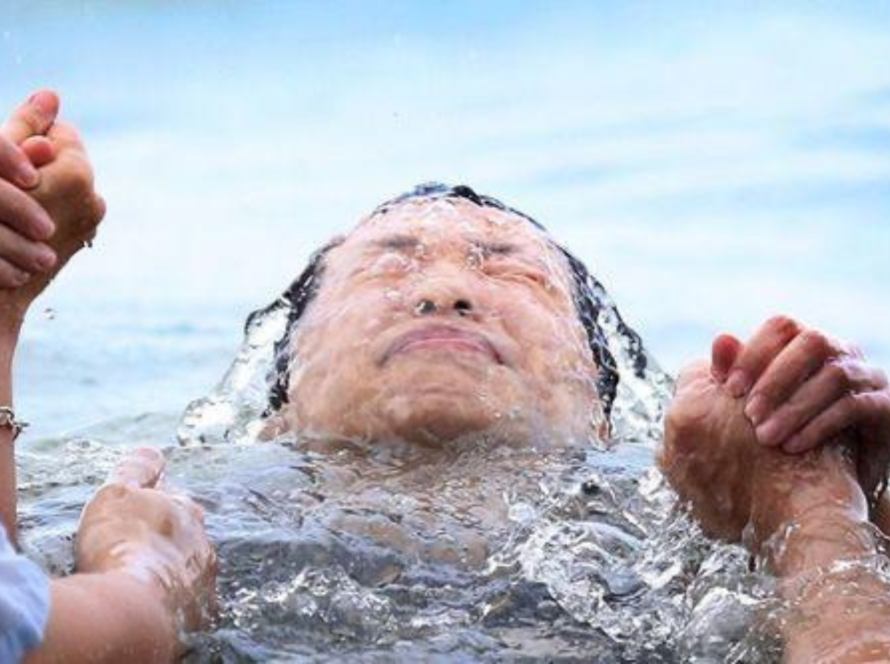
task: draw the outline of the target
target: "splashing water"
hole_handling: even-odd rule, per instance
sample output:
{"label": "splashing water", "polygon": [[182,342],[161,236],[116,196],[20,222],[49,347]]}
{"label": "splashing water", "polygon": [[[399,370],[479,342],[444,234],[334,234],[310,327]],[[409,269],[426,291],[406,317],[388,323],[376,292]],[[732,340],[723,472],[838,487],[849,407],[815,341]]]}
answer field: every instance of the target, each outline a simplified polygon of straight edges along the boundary
{"label": "splashing water", "polygon": [[[774,618],[780,610],[771,578],[751,569],[744,549],[709,542],[676,503],[652,464],[673,382],[658,367],[597,281],[575,264],[576,300],[600,362],[618,376],[610,418],[613,445],[585,448],[554,446],[545,450],[518,449],[481,440],[441,451],[382,450],[358,443],[344,443],[335,453],[318,453],[309,440],[289,438],[258,442],[279,362],[277,346],[286,338],[295,305],[303,306],[314,283],[311,274],[281,299],[248,320],[243,346],[213,393],[190,404],[177,427],[180,446],[168,450],[168,481],[187,489],[206,509],[208,529],[220,555],[221,620],[211,632],[195,636],[190,661],[330,660],[353,661],[507,660],[693,662],[769,662],[779,658]],[[23,458],[23,519],[25,548],[55,571],[71,570],[70,542],[79,509],[133,433],[114,422],[87,439],[49,441]],[[64,473],[58,473],[59,447],[65,456]]]}
{"label": "splashing water", "polygon": [[388,457],[357,444],[332,457],[307,451],[298,439],[256,444],[256,426],[268,404],[269,376],[275,364],[274,339],[280,339],[287,320],[287,307],[272,307],[251,319],[239,355],[214,393],[188,407],[178,432],[184,448],[173,454],[183,481],[210,504],[211,526],[221,551],[225,618],[217,632],[200,640],[200,660],[216,657],[287,658],[296,656],[417,661],[443,656],[495,661],[538,657],[552,661],[769,661],[776,656],[771,633],[749,631],[755,614],[771,610],[769,583],[748,569],[748,556],[741,548],[711,544],[676,506],[652,462],[672,384],[624,323],[602,286],[590,278],[581,296],[595,303],[596,323],[620,377],[611,415],[613,445],[609,449],[526,451],[477,444],[437,460]]}

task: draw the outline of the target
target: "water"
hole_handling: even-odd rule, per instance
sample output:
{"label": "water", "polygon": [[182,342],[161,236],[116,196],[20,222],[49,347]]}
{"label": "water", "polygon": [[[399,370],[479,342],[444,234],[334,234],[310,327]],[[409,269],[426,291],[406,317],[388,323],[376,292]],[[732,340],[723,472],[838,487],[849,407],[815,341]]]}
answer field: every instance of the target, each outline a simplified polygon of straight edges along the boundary
{"label": "water", "polygon": [[[672,497],[651,469],[652,448],[643,441],[626,439],[612,451],[584,450],[535,451],[482,446],[444,454],[386,457],[358,447],[323,454],[286,441],[259,443],[214,441],[198,446],[168,449],[168,482],[186,488],[207,510],[209,533],[219,548],[222,612],[218,627],[196,639],[190,661],[330,660],[345,661],[506,661],[775,661],[776,643],[770,624],[759,619],[775,605],[770,578],[749,571],[747,553],[738,548],[710,544],[686,516],[675,511]],[[119,424],[92,433],[105,444],[83,440],[60,441],[24,458],[22,511],[25,549],[56,573],[70,570],[70,542],[80,507],[129,440]],[[142,432],[164,426],[163,422],[133,422]]]}
{"label": "water", "polygon": [[[598,324],[621,378],[612,410],[613,446],[519,448],[478,435],[437,450],[301,438],[261,441],[262,414],[268,402],[275,341],[284,333],[287,307],[272,307],[252,318],[235,361],[212,394],[191,404],[177,427],[181,447],[169,449],[167,482],[184,487],[203,505],[220,559],[221,616],[214,629],[193,638],[190,661],[336,660],[341,661],[530,661],[773,661],[778,654],[774,625],[762,616],[777,610],[770,578],[748,570],[748,556],[741,548],[710,543],[681,509],[652,466],[672,383],[627,328],[600,285],[590,282],[580,298],[596,304]],[[25,547],[55,573],[70,571],[70,539],[80,505],[117,456],[116,447],[131,444],[121,423],[112,423],[84,439],[64,443],[65,473],[56,470],[61,440],[28,454],[23,463],[23,525]],[[132,422],[143,435],[163,422]]]}
{"label": "water", "polygon": [[[247,443],[260,400],[246,382],[235,408],[223,401],[203,440],[179,449],[180,415],[188,401],[207,395],[236,355],[244,316],[289,284],[311,251],[390,195],[428,178],[467,183],[536,215],[602,278],[654,353],[670,371],[706,352],[712,335],[727,328],[745,335],[772,313],[785,311],[862,345],[877,364],[890,367],[890,317],[886,305],[890,275],[890,124],[890,25],[886,4],[751,3],[738,12],[679,2],[667,6],[572,3],[449,3],[448,9],[412,3],[193,3],[11,2],[0,13],[1,108],[9,108],[38,84],[61,90],[67,116],[83,128],[110,211],[95,248],[80,255],[36,307],[18,352],[17,407],[33,425],[19,443],[26,545],[51,570],[70,566],[70,538],[80,507],[123,447],[148,443],[167,447],[172,476],[207,505],[212,537],[223,545],[223,619],[194,657],[244,659],[332,653],[357,660],[443,656],[629,657],[645,644],[648,661],[770,660],[770,628],[744,638],[752,614],[771,612],[769,581],[748,571],[746,554],[732,547],[711,547],[680,517],[648,472],[658,419],[652,411],[623,410],[625,444],[609,452],[550,457],[542,468],[526,458],[479,452],[449,462],[468,475],[436,478],[436,495],[417,495],[427,478],[423,466],[407,471],[354,451],[327,464],[290,442]],[[418,522],[442,516],[445,530],[483,537],[495,566],[478,568],[456,543],[433,570],[419,567],[410,548],[427,546],[417,523],[397,524],[408,551],[383,552],[369,532],[339,532],[350,510],[385,515],[400,507],[373,491],[371,479],[396,474]],[[449,512],[449,505],[482,500],[467,483],[486,468],[495,479],[490,530]],[[311,484],[313,474],[333,479],[321,507],[290,492]],[[503,497],[502,475],[525,472],[523,483]],[[594,477],[599,493],[588,497],[581,489]]]}

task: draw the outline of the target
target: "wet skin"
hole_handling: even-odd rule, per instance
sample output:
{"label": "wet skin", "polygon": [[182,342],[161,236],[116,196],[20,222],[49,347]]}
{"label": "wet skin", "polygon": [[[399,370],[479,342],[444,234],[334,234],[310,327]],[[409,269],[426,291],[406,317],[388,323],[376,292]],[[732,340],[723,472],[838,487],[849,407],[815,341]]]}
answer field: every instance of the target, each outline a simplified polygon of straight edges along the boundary
{"label": "wet skin", "polygon": [[[597,371],[573,305],[566,265],[540,232],[519,217],[461,200],[407,202],[365,220],[329,255],[318,298],[311,304],[297,334],[289,403],[270,424],[311,436],[382,442],[397,439],[437,446],[479,432],[522,445],[587,441],[602,428],[592,426],[600,412],[594,381]],[[692,381],[702,389],[682,391],[672,409],[675,418],[697,413],[680,430],[679,458],[701,452],[704,462],[677,485],[681,494],[721,465],[721,452],[758,444],[799,452],[829,442],[841,431],[853,429],[872,451],[885,454],[890,444],[890,397],[886,377],[841,345],[785,319],[773,319],[746,345],[731,339],[735,357],[711,375],[715,382]],[[0,243],[0,284],[9,325],[5,363],[10,362],[22,316],[33,298],[92,233],[105,208],[93,190],[91,169],[76,134],[60,123],[20,144],[35,166],[46,162],[31,200],[10,185],[2,189],[4,229],[22,233],[17,242]],[[782,462],[750,465],[743,461],[728,465],[727,485],[745,488],[728,502],[736,510],[758,495],[780,495],[763,487],[777,488],[803,511],[827,499],[837,499],[845,524],[861,525],[863,498],[852,481],[852,470],[835,449],[820,456],[825,465],[764,450],[762,457]],[[733,531],[759,519],[753,511],[739,515],[719,512],[717,526]],[[3,150],[11,182],[31,186],[10,173],[23,155]],[[850,550],[808,546],[803,557],[810,561],[814,551],[832,551],[829,557],[850,557]],[[813,521],[813,537],[826,539],[826,521]],[[877,469],[886,468],[886,456],[872,453]],[[39,229],[47,212],[57,228]],[[118,521],[108,533],[124,533],[126,522]],[[37,260],[49,248],[53,260]],[[202,542],[199,523],[191,532]],[[699,492],[708,502],[715,492]]]}
{"label": "wet skin", "polygon": [[[886,579],[869,565],[881,554],[876,530],[868,521],[865,496],[858,482],[850,451],[854,449],[849,432],[836,438],[831,444],[795,456],[759,443],[745,410],[747,404],[725,384],[726,349],[719,339],[714,347],[712,363],[700,362],[687,367],[678,381],[677,392],[667,418],[659,465],[709,536],[744,542],[782,580],[778,588],[791,607],[782,621],[786,663],[887,661],[890,653],[890,588]],[[832,567],[843,560],[844,566],[837,571]]]}
{"label": "wet skin", "polygon": [[397,440],[434,445],[479,432],[520,445],[583,442],[601,431],[591,423],[602,421],[595,383],[597,369],[575,309],[566,263],[541,232],[519,216],[459,199],[410,201],[367,218],[328,255],[319,293],[305,315],[295,339],[289,401],[274,422],[277,427],[315,436],[378,442]]}
{"label": "wet skin", "polygon": [[[173,497],[156,485],[164,463],[159,452],[146,450],[127,456],[106,487],[88,503],[80,524],[76,545],[77,573],[50,582],[51,610],[41,646],[28,654],[27,662],[88,661],[92,662],[143,661],[171,661],[180,650],[180,629],[193,629],[206,622],[214,591],[215,560],[198,508],[185,497]],[[53,93],[41,90],[20,107],[0,131],[0,404],[12,404],[12,360],[23,320],[31,304],[69,260],[93,237],[105,211],[104,200],[94,191],[91,165],[76,130],[56,118],[60,103]],[[11,428],[1,427],[0,436],[0,515],[12,539],[16,536],[14,463]],[[27,194],[13,187],[24,184],[20,176],[9,173],[25,156],[38,171],[29,178]]]}

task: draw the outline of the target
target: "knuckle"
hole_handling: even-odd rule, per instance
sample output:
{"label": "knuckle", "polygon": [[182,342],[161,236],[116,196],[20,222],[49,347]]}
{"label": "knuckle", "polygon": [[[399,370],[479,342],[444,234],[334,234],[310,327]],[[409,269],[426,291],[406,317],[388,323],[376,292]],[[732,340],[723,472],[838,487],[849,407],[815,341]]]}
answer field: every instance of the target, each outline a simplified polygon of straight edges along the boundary
{"label": "knuckle", "polygon": [[849,366],[845,363],[837,361],[833,361],[826,364],[824,371],[827,373],[829,380],[834,387],[842,391],[849,389],[853,383],[853,379],[852,372]]}
{"label": "knuckle", "polygon": [[39,111],[30,105],[26,105],[21,108],[17,114],[18,121],[29,131],[33,134],[39,133],[42,123],[39,115]]}
{"label": "knuckle", "polygon": [[826,335],[819,330],[809,329],[802,333],[804,347],[806,348],[809,353],[816,354],[825,357],[833,354],[834,348],[832,343]]}
{"label": "knuckle", "polygon": [[102,487],[96,492],[94,500],[98,502],[105,502],[109,501],[116,502],[125,500],[132,496],[134,492],[133,488],[127,485],[118,483],[112,483]]}
{"label": "knuckle", "polygon": [[23,284],[22,272],[21,272],[4,261],[0,265],[0,287],[5,288],[17,288]]}
{"label": "knuckle", "polygon": [[854,420],[859,418],[868,412],[871,405],[871,400],[868,394],[851,394],[845,396],[843,400],[845,420]]}
{"label": "knuckle", "polygon": [[768,319],[764,327],[770,332],[783,339],[791,339],[802,331],[802,326],[795,320],[785,315],[777,315]]}

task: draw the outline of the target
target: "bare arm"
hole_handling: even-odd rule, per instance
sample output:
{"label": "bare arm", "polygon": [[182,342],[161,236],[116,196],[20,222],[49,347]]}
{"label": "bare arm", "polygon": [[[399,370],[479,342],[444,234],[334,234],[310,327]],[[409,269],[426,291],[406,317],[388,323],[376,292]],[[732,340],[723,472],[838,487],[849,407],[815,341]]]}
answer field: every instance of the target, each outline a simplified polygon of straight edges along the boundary
{"label": "bare arm", "polygon": [[142,662],[169,662],[175,658],[177,638],[175,626],[165,606],[147,586],[124,572],[98,574],[80,574],[52,581],[51,600],[52,611],[42,646],[25,660],[30,664],[53,662],[68,663],[112,664],[123,661]]}
{"label": "bare arm", "polygon": [[42,646],[30,656],[29,662],[169,662],[180,654],[179,632],[198,629],[210,620],[215,603],[215,555],[205,534],[201,509],[183,496],[173,496],[157,488],[164,466],[163,456],[156,450],[144,448],[130,453],[118,466],[109,481],[86,506],[77,535],[75,575],[51,582],[51,616]]}
{"label": "bare arm", "polygon": [[[890,587],[866,564],[879,553],[873,528],[868,522],[866,502],[843,442],[795,456],[758,444],[751,426],[743,412],[744,400],[733,398],[721,383],[711,375],[709,364],[694,365],[679,381],[677,395],[668,418],[660,461],[663,470],[682,498],[690,502],[693,512],[709,535],[732,541],[743,540],[783,580],[782,591],[790,606],[783,627],[788,662],[860,662],[883,653],[890,657]],[[849,563],[841,574],[832,567],[838,563]]]}
{"label": "bare arm", "polygon": [[758,551],[772,571],[782,579],[781,592],[789,607],[784,621],[785,661],[805,663],[825,661],[851,663],[890,659],[890,584],[874,566],[881,556],[874,526],[869,523],[867,505],[848,454],[839,444],[796,457],[769,450],[760,458],[759,483],[753,503],[752,522],[762,540]]}
{"label": "bare arm", "polygon": [[[24,312],[15,302],[13,290],[25,284],[34,275],[50,271],[55,263],[55,254],[46,243],[53,231],[53,223],[47,211],[29,196],[26,190],[33,190],[41,181],[36,167],[53,158],[53,151],[44,135],[55,121],[59,101],[52,93],[40,93],[17,109],[0,131],[0,406],[13,406],[12,366]],[[0,430],[0,519],[12,541],[16,540],[16,481],[12,429],[3,426]]]}
{"label": "bare arm", "polygon": [[[205,533],[200,508],[183,496],[171,496],[156,486],[163,468],[163,456],[155,450],[138,450],[126,458],[110,480],[85,507],[76,539],[76,575],[51,582],[51,610],[45,639],[28,661],[69,662],[171,661],[179,653],[179,631],[201,628],[212,611],[215,586],[215,557]],[[95,234],[96,227],[104,215],[104,202],[93,190],[92,168],[75,129],[50,119],[48,127],[38,126],[28,102],[14,116],[0,134],[0,405],[11,405],[13,357],[20,329],[29,306],[66,262]],[[16,484],[11,430],[0,427],[0,514],[12,539],[15,535]],[[13,140],[35,164],[46,163],[27,194],[2,177],[4,150]],[[25,229],[45,221],[43,242],[28,244],[24,238],[7,232],[11,220]],[[52,257],[46,265],[29,264],[26,260],[37,244]],[[49,92],[37,97],[37,102],[49,102],[53,120],[59,101]],[[45,130],[46,136],[36,141],[32,133]]]}

